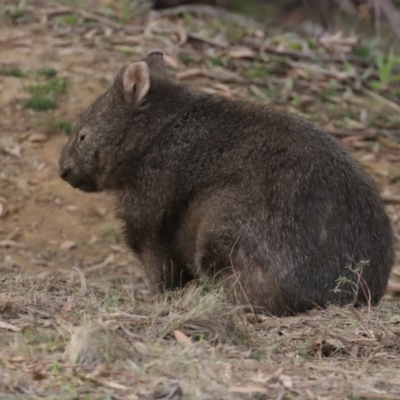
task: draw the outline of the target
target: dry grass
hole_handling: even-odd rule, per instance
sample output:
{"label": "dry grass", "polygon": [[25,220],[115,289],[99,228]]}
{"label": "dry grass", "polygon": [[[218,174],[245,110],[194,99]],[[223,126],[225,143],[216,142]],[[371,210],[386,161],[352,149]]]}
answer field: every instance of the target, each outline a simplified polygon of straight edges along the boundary
{"label": "dry grass", "polygon": [[222,295],[205,287],[192,286],[183,292],[154,300],[136,300],[131,292],[100,283],[61,278],[43,274],[42,276],[10,275],[3,277],[0,286],[1,333],[0,364],[0,399],[106,399],[179,399],[288,399],[292,398],[309,399],[398,399],[400,391],[400,320],[397,303],[385,302],[375,309],[333,308],[288,318],[277,318],[248,314],[224,302]]}

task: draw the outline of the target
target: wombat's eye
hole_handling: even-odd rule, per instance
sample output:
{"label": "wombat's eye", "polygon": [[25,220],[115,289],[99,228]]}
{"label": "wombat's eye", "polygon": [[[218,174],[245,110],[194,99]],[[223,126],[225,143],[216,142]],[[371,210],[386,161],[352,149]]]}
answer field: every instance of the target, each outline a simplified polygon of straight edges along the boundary
{"label": "wombat's eye", "polygon": [[86,135],[85,133],[80,133],[79,136],[79,141],[83,141],[85,139]]}

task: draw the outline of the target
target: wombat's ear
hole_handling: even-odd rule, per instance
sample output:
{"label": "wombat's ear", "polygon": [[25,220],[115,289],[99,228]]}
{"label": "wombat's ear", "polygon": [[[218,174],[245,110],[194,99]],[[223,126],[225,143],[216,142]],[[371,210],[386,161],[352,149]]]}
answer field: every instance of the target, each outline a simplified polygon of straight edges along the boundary
{"label": "wombat's ear", "polygon": [[155,51],[148,53],[146,58],[146,62],[152,64],[152,63],[157,64],[163,64],[164,60],[164,56],[162,52],[158,51]]}
{"label": "wombat's ear", "polygon": [[135,105],[141,102],[146,95],[150,87],[150,75],[148,66],[146,62],[141,61],[134,63],[130,64],[125,71],[123,79],[123,88],[125,99],[129,102],[133,102]]}
{"label": "wombat's ear", "polygon": [[144,61],[148,64],[150,70],[154,73],[165,74],[165,69],[164,56],[162,52],[158,51],[154,51],[149,53],[148,53]]}

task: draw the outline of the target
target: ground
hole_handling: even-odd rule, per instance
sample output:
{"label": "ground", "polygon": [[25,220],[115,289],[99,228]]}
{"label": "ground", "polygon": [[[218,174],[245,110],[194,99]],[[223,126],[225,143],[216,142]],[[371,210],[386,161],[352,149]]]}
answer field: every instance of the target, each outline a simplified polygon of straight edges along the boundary
{"label": "ground", "polygon": [[[334,134],[373,176],[383,196],[396,236],[396,250],[400,231],[400,150],[399,58],[390,52],[382,53],[372,41],[344,34],[305,38],[298,33],[267,31],[251,21],[213,14],[208,8],[149,14],[141,2],[125,2],[121,9],[109,1],[87,1],[89,11],[72,7],[74,2],[32,1],[27,4],[0,1],[0,398],[5,399],[43,398],[52,399],[150,399],[154,398],[217,399],[400,399],[400,319],[398,298],[400,270],[396,263],[384,301],[378,307],[361,309],[351,307],[317,310],[301,316],[280,319],[248,314],[224,302],[222,295],[208,288],[189,288],[183,293],[149,301],[134,262],[121,241],[119,227],[113,215],[113,200],[102,194],[85,194],[71,188],[56,175],[58,154],[80,113],[110,84],[118,67],[154,50],[162,50],[172,74],[206,90],[229,96],[250,98],[305,115]],[[137,5],[131,11],[125,4]]]}

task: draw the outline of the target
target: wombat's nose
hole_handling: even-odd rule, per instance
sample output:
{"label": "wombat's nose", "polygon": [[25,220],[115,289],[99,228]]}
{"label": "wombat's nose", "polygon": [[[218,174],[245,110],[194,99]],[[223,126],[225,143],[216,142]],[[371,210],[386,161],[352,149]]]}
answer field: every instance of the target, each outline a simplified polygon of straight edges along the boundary
{"label": "wombat's nose", "polygon": [[71,170],[69,168],[65,168],[61,167],[58,170],[59,176],[64,180],[68,180],[68,178],[70,175]]}

